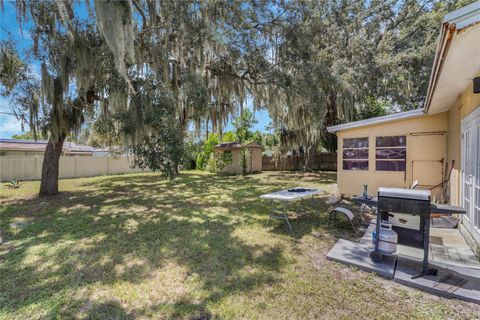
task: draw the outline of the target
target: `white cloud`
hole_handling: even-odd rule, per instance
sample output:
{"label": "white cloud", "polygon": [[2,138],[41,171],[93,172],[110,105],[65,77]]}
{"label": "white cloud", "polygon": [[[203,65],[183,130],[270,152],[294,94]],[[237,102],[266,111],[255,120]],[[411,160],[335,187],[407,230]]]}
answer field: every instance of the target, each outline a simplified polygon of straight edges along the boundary
{"label": "white cloud", "polygon": [[20,134],[22,133],[21,122],[11,115],[8,115],[0,114],[0,138],[11,138],[12,135],[16,134]]}

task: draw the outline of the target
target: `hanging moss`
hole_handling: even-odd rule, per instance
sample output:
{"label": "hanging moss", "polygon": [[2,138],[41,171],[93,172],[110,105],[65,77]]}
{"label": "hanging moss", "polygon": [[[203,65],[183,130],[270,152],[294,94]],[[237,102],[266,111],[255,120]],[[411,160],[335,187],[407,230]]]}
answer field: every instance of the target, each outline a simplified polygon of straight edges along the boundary
{"label": "hanging moss", "polygon": [[8,95],[13,88],[22,80],[22,76],[23,72],[18,71],[27,67],[21,60],[16,53],[13,47],[13,43],[7,43],[0,43],[0,82],[5,88],[5,92],[2,92],[3,95]]}
{"label": "hanging moss", "polygon": [[[136,146],[146,139],[152,140],[164,130],[183,136],[193,121],[198,133],[203,125],[221,133],[230,117],[245,108],[247,99],[252,98],[255,108],[267,108],[275,122],[281,123],[286,133],[283,146],[288,147],[302,143],[315,143],[319,138],[318,126],[305,126],[311,119],[313,112],[322,111],[311,107],[311,92],[293,82],[296,69],[269,69],[284,58],[282,49],[272,50],[270,59],[265,57],[266,49],[258,44],[266,43],[270,47],[275,31],[273,27],[264,28],[258,34],[252,33],[252,42],[242,33],[245,16],[238,3],[222,2],[152,1],[136,1],[134,6],[139,18],[134,20],[132,1],[94,0],[96,28],[89,22],[80,22],[66,0],[54,0],[53,6],[40,2],[30,2],[34,22],[41,26],[34,35],[35,44],[43,53],[46,60],[42,66],[41,105],[50,107],[52,118],[48,128],[54,138],[69,132],[76,132],[81,125],[86,107],[94,104],[102,121],[108,120],[111,128],[126,146]],[[254,48],[238,48],[243,42]]]}
{"label": "hanging moss", "polygon": [[107,0],[94,0],[95,5],[97,26],[100,33],[110,49],[114,57],[115,64],[120,75],[124,77],[127,82],[129,82],[127,72],[126,61],[132,61],[134,58],[134,42],[133,25],[131,1]]}

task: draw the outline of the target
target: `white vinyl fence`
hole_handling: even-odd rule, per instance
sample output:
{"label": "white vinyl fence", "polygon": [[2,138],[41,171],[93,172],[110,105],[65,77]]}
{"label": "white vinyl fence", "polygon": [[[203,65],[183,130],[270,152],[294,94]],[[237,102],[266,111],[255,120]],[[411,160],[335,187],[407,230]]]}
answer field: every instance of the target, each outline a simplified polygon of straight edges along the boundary
{"label": "white vinyl fence", "polygon": [[[125,173],[142,172],[143,170],[136,168],[132,168],[133,162],[133,157],[118,157],[120,158],[108,157],[64,156],[60,157],[59,178],[70,178],[87,177],[103,175],[111,175]],[[0,159],[0,180],[3,181],[12,179],[21,180],[34,180],[41,179],[43,156],[2,156]]]}

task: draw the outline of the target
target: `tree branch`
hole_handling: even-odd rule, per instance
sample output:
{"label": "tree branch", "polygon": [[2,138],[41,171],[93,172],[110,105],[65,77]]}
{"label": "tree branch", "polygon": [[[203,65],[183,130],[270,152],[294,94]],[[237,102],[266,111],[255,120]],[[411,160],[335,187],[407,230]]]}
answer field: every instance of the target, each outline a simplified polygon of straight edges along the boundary
{"label": "tree branch", "polygon": [[147,26],[147,21],[146,16],[144,12],[141,8],[138,2],[138,0],[133,0],[132,2],[135,8],[141,16],[142,20],[142,30],[146,28]]}

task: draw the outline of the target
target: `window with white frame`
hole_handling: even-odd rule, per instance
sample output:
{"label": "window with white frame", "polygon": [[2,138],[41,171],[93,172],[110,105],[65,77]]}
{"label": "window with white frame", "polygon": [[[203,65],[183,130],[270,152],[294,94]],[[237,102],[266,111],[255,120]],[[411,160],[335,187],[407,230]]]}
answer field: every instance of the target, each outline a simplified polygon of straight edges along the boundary
{"label": "window with white frame", "polygon": [[343,170],[368,170],[368,154],[369,142],[368,137],[364,138],[343,138]]}
{"label": "window with white frame", "polygon": [[406,171],[406,136],[402,135],[403,136],[390,136],[376,137],[376,171]]}

